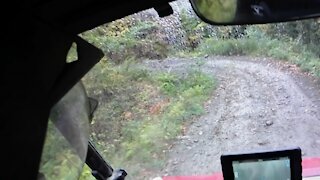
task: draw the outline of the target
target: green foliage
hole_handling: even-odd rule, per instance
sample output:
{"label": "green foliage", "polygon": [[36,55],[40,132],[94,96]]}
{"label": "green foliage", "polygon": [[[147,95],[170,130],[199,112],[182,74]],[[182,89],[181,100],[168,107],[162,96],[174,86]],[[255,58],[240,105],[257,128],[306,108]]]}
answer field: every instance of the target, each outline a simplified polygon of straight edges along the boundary
{"label": "green foliage", "polygon": [[238,50],[242,50],[241,49],[236,47],[238,46],[231,41],[233,40],[229,40],[221,41],[220,43],[220,40],[208,39],[202,44],[201,45],[199,49],[205,53],[207,54],[222,55],[228,55],[243,54]]}
{"label": "green foliage", "polygon": [[85,164],[82,171],[81,176],[80,174],[79,180],[96,180],[92,174],[92,170]]}
{"label": "green foliage", "polygon": [[[130,162],[137,162],[149,164],[153,164],[151,157],[161,154],[162,150],[166,149],[166,142],[174,138],[180,133],[185,120],[189,119],[193,116],[201,115],[204,112],[202,104],[208,97],[214,86],[214,82],[211,77],[198,71],[191,71],[186,77],[182,78],[177,75],[168,73],[161,73],[157,75],[154,75],[156,84],[160,87],[163,93],[168,95],[170,99],[170,102],[165,109],[163,113],[155,117],[145,116],[143,120],[129,122],[125,128],[124,126],[124,135],[130,140],[122,142],[122,149],[126,149],[126,157],[132,161]],[[155,160],[159,162],[159,159]]]}
{"label": "green foliage", "polygon": [[67,180],[72,179],[78,176],[82,167],[83,162],[80,159],[77,154],[69,144],[67,141],[50,120],[49,123],[46,137],[42,156],[41,158],[40,171],[45,177],[45,179],[49,180],[62,179]]}
{"label": "green foliage", "polygon": [[[102,48],[109,59],[118,64],[132,58],[137,60],[142,59],[161,59],[165,58],[170,54],[176,56],[188,57],[189,56],[197,56],[205,54],[222,55],[242,55],[265,56],[273,57],[276,59],[287,60],[296,63],[304,69],[318,75],[317,68],[318,64],[314,62],[320,55],[318,48],[320,41],[320,31],[318,19],[272,24],[248,26],[232,26],[212,27],[202,22],[196,17],[186,10],[183,10],[178,14],[181,21],[181,31],[186,43],[184,47],[177,47],[169,45],[163,37],[163,32],[158,24],[149,20],[140,20],[129,16],[129,17],[107,24],[106,26],[97,28],[88,33],[84,33],[82,36]],[[227,2],[217,2],[210,5],[215,7],[222,6],[231,8],[234,2],[231,0]],[[205,1],[196,1],[201,5],[205,4]],[[309,57],[312,52],[312,58]],[[175,49],[175,51],[170,50]]]}
{"label": "green foliage", "polygon": [[204,36],[207,34],[198,33],[203,31],[202,30],[206,25],[198,19],[192,16],[184,9],[179,14],[180,17],[182,29],[185,33],[185,37],[184,35],[187,44],[186,45],[185,49],[187,49],[191,48],[191,50],[192,50],[197,47],[199,43],[202,38],[202,36]]}
{"label": "green foliage", "polygon": [[174,92],[171,97],[176,97],[168,107],[166,111],[162,117],[162,128],[165,130],[167,139],[173,138],[181,132],[182,125],[184,124],[184,120],[191,118],[193,116],[197,116],[203,114],[204,110],[201,104],[207,99],[215,84],[213,79],[207,75],[193,69],[185,78],[178,80],[180,82],[175,85],[175,91],[170,91],[170,93]]}
{"label": "green foliage", "polygon": [[128,58],[137,60],[142,59],[161,59],[165,58],[169,54],[169,50],[165,41],[161,39],[158,35],[159,27],[154,23],[150,21],[136,21],[132,22],[125,18],[126,19],[113,22],[104,27],[99,27],[90,31],[83,33],[81,36],[85,39],[94,44],[98,47],[102,49],[106,56],[115,63],[119,64],[126,61]]}
{"label": "green foliage", "polygon": [[179,83],[177,76],[173,74],[167,73],[161,73],[157,76],[157,80],[159,81],[161,89],[165,94],[170,95],[175,95],[178,89],[177,89],[179,85],[180,81]]}
{"label": "green foliage", "polygon": [[189,14],[188,14],[187,10],[183,9],[180,13],[179,15],[180,17],[182,26],[184,30],[188,33],[189,33],[196,29],[201,22],[197,19]]}
{"label": "green foliage", "polygon": [[225,39],[215,38],[205,38],[196,50],[203,54],[220,55],[224,55],[226,56],[233,55],[265,56],[274,58],[280,60],[284,60],[289,61],[296,64],[300,66],[303,70],[308,71],[319,77],[320,72],[319,70],[320,68],[319,63],[320,59],[317,54],[312,48],[310,50],[310,44],[305,44],[301,42],[297,39],[290,38],[284,34],[283,38],[278,37],[273,39],[268,33],[270,27],[265,25],[261,25],[259,26],[251,26],[246,29],[245,36],[241,38],[229,38]]}
{"label": "green foliage", "polygon": [[156,23],[151,21],[143,21],[145,22],[139,21],[135,26],[131,27],[127,33],[126,34],[127,37],[134,39],[152,39],[154,38],[153,33],[157,32],[158,31],[158,27]]}
{"label": "green foliage", "polygon": [[204,102],[209,96],[213,89],[215,84],[211,77],[195,68],[191,69],[186,76],[170,73],[152,73],[144,69],[139,68],[137,64],[134,60],[124,62],[118,65],[111,64],[105,60],[100,63],[88,74],[84,80],[90,95],[96,97],[100,102],[91,126],[93,130],[91,137],[106,158],[117,165],[123,163],[132,175],[142,176],[142,172],[160,168],[163,164],[164,155],[163,150],[167,149],[168,142],[176,137],[180,133],[183,126],[190,119],[194,116],[201,115],[204,111],[202,106]]}

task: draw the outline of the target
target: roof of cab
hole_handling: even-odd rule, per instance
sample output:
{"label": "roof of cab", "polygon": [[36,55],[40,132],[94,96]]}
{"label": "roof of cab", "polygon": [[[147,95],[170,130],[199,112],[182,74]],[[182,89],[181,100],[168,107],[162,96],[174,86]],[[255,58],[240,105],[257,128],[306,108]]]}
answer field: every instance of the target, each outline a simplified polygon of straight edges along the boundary
{"label": "roof of cab", "polygon": [[167,4],[173,0],[104,0],[40,0],[26,1],[20,0],[19,5],[24,9],[41,19],[50,23],[56,26],[60,27],[68,33],[77,34],[96,27],[101,25],[137,12],[147,9],[155,7],[160,7]]}

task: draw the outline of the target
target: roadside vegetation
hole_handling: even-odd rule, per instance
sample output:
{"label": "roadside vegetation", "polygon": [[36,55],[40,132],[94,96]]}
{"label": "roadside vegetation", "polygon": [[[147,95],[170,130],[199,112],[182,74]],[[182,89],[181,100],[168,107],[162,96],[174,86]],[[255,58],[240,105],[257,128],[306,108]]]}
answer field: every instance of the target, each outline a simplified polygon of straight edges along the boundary
{"label": "roadside vegetation", "polygon": [[[210,26],[202,22],[187,10],[183,10],[177,15],[180,23],[173,31],[179,30],[179,34],[170,33],[157,22],[153,16],[143,16],[133,15],[97,28],[81,35],[85,39],[102,49],[106,55],[104,59],[91,70],[83,80],[90,96],[96,98],[99,102],[99,107],[96,111],[91,126],[91,139],[106,158],[113,166],[128,169],[131,179],[143,179],[151,176],[163,167],[167,150],[171,147],[171,142],[179,135],[183,134],[186,126],[194,118],[205,113],[203,106],[212,93],[217,83],[212,76],[201,72],[201,62],[195,67],[191,67],[183,74],[172,72],[154,72],[140,66],[145,61],[164,60],[171,57],[201,57],[218,55],[229,56],[244,56],[271,57],[277,60],[289,61],[300,66],[302,70],[307,71],[316,76],[320,77],[320,67],[319,52],[317,46],[320,41],[319,23],[315,20],[268,25],[219,27]],[[90,179],[90,171],[86,167],[80,179]],[[175,39],[169,38],[174,35]]]}
{"label": "roadside vegetation", "polygon": [[320,52],[318,46],[320,42],[320,23],[318,19],[314,19],[284,23],[257,25],[228,26],[216,27],[208,25],[202,22],[190,12],[185,11],[181,11],[180,15],[182,23],[182,27],[185,29],[188,48],[185,48],[175,55],[186,57],[192,55],[201,57],[205,55],[240,56],[270,57],[276,60],[281,60],[290,62],[299,66],[304,71],[308,72],[320,78]]}
{"label": "roadside vegetation", "polygon": [[[185,127],[194,118],[205,113],[203,104],[210,96],[214,89],[216,81],[212,77],[200,71],[201,63],[188,69],[183,74],[167,71],[154,72],[144,68],[139,64],[144,60],[160,60],[172,55],[173,50],[163,37],[154,36],[161,31],[154,22],[134,20],[129,23],[124,19],[112,23],[106,26],[95,29],[81,35],[86,39],[102,49],[107,56],[89,72],[83,80],[90,96],[96,98],[99,102],[99,107],[96,111],[91,126],[91,139],[106,158],[116,167],[127,168],[133,180],[137,177],[149,177],[163,166],[166,152],[174,139],[184,131]],[[90,179],[89,169],[85,169],[82,175],[82,179]]]}
{"label": "roadside vegetation", "polygon": [[233,56],[247,56],[266,57],[270,57],[276,60],[281,60],[288,61],[299,66],[303,71],[309,72],[316,76],[320,77],[320,61],[318,51],[315,44],[306,44],[302,42],[298,37],[298,39],[291,37],[288,35],[284,35],[281,37],[273,37],[267,34],[271,27],[265,25],[261,25],[259,26],[255,26],[247,27],[242,37],[238,38],[230,38],[226,39],[214,38],[210,38],[204,39],[197,49],[200,54],[214,55]]}
{"label": "roadside vegetation", "polygon": [[123,165],[130,170],[132,176],[140,177],[150,175],[152,169],[159,169],[162,165],[165,153],[170,145],[170,141],[183,132],[184,127],[191,119],[204,113],[203,104],[209,97],[215,85],[215,81],[209,76],[203,73],[195,67],[188,70],[187,74],[183,76],[178,74],[167,72],[152,72],[138,67],[136,63],[128,60],[118,65],[111,64],[106,60],[102,60],[87,76],[84,81],[91,96],[99,100],[99,107],[96,112],[91,126],[92,130],[91,137],[93,141],[105,156],[113,165],[118,166]]}

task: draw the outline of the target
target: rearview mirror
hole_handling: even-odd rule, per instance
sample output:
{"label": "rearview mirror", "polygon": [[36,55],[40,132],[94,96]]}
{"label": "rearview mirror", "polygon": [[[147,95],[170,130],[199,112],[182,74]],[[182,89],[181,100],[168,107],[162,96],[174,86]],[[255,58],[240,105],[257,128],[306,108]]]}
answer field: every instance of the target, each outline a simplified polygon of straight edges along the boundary
{"label": "rearview mirror", "polygon": [[190,0],[193,8],[196,13],[201,19],[210,24],[219,25],[230,25],[253,24],[257,24],[289,21],[316,17],[320,16],[320,0]]}

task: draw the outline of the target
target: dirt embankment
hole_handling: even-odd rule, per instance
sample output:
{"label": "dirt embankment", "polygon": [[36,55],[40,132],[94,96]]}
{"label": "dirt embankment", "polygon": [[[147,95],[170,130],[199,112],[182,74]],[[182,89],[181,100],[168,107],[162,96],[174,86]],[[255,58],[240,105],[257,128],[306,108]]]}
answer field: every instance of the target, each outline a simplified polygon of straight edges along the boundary
{"label": "dirt embankment", "polygon": [[[301,147],[304,156],[320,156],[320,86],[314,79],[300,72],[295,66],[270,60],[255,60],[251,58],[243,57],[209,57],[203,60],[202,70],[207,73],[212,74],[218,80],[218,86],[211,99],[207,102],[206,107],[207,113],[203,116],[193,122],[188,128],[187,132],[182,136],[178,137],[173,147],[168,153],[169,159],[166,166],[161,175],[190,175],[211,174],[221,170],[220,163],[220,157],[222,153],[242,151],[251,151],[255,149],[268,149],[283,148],[295,146]],[[169,59],[162,62],[148,62],[147,65],[152,68],[159,70],[167,70],[183,72],[198,61],[182,59]]]}

